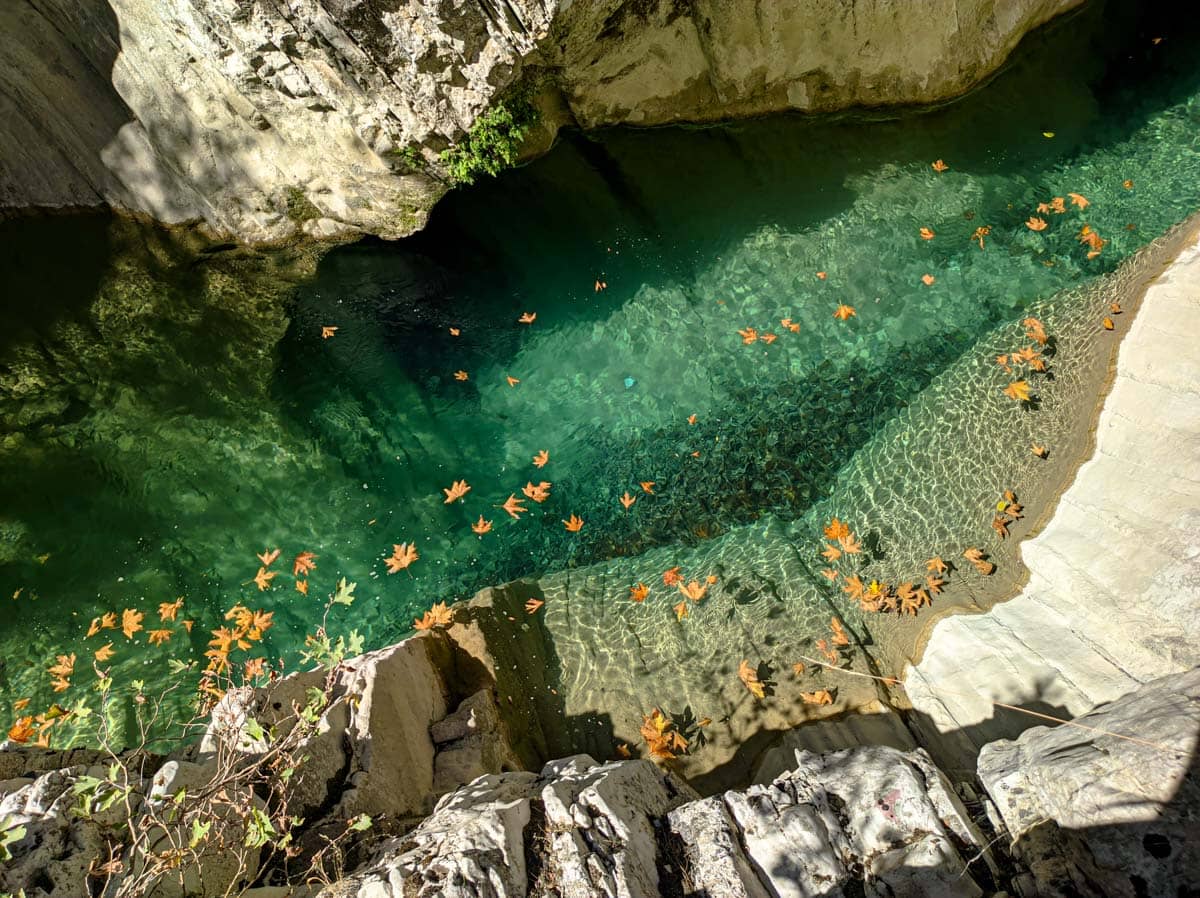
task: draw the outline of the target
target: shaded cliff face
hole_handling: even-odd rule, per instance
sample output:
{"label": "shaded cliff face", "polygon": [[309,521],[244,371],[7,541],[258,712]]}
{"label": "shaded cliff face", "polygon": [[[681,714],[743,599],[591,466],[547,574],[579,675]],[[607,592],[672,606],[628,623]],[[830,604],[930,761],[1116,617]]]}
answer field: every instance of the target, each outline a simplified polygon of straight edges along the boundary
{"label": "shaded cliff face", "polygon": [[556,125],[574,119],[584,126],[715,119],[789,109],[825,111],[852,106],[928,102],[958,94],[995,69],[1025,33],[1082,0],[870,0],[804,0],[767,4],[742,0],[437,0],[80,0],[29,0],[0,7],[0,107],[7,125],[0,137],[0,207],[91,206],[105,203],[170,222],[200,219],[214,232],[249,242],[277,240],[301,233],[328,238],[362,231],[395,238],[417,231],[446,187],[437,155],[461,137],[499,95],[535,70],[554,109],[538,143],[544,146]]}

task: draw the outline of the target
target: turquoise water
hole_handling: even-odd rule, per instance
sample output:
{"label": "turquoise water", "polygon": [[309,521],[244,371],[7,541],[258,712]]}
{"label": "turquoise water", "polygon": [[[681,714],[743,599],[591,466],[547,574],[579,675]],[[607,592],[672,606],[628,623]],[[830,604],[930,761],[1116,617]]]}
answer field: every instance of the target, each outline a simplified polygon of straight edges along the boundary
{"label": "turquoise water", "polygon": [[[860,521],[886,501],[871,490],[897,460],[868,445],[993,330],[1034,310],[1048,318],[1069,313],[1074,293],[1200,206],[1200,40],[1180,23],[1110,3],[1031,38],[993,83],[950,106],[883,119],[778,117],[715,128],[566,134],[546,158],[442,201],[425,233],[394,246],[370,240],[329,253],[312,277],[296,275],[275,259],[222,250],[198,262],[99,220],[6,225],[6,319],[20,322],[0,339],[0,599],[20,590],[4,633],[4,697],[47,703],[52,656],[96,647],[82,638],[90,618],[120,608],[153,609],[180,596],[195,628],[156,648],[115,638],[117,676],[166,682],[165,658],[200,654],[222,611],[236,602],[276,612],[263,653],[290,661],[340,576],[358,582],[358,600],[339,622],[378,646],[401,636],[433,601],[462,599],[489,583],[651,553],[657,559],[757,524],[783,541],[819,511],[853,506]],[[516,522],[495,506],[540,479],[552,482],[550,499]],[[1034,233],[1023,224],[1040,203],[1074,191],[1089,198]],[[289,559],[303,550],[318,554],[307,597],[294,592]],[[414,542],[421,556],[408,570],[389,577],[382,560],[398,542]],[[283,549],[273,590],[256,589],[257,551]],[[83,662],[63,703],[87,700],[94,677]],[[1092,261],[1076,236],[1085,222],[1109,241]],[[441,490],[463,478],[473,487],[462,502],[446,505]],[[952,516],[924,507],[916,522],[933,531]],[[776,333],[776,342],[743,345],[739,328]],[[938,426],[936,405],[928,402],[912,433]],[[841,302],[858,310],[849,322],[832,317]],[[469,527],[481,514],[494,528],[480,537]],[[561,525],[573,513],[587,522],[578,534]],[[911,476],[956,476],[952,464]],[[627,512],[617,500],[627,489],[639,501]],[[551,459],[539,472],[530,459],[543,448]],[[989,226],[982,251],[971,234]]]}

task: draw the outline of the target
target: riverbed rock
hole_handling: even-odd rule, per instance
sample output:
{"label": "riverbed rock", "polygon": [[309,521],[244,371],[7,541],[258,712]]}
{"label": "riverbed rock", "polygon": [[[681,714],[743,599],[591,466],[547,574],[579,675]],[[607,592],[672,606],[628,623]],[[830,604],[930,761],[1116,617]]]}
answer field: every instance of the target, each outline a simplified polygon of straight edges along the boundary
{"label": "riverbed rock", "polygon": [[[211,231],[249,242],[278,240],[301,233],[327,239],[367,232],[395,238],[417,231],[446,187],[439,154],[466,133],[486,109],[518,82],[532,87],[553,125],[577,120],[585,125],[706,120],[792,109],[812,111],[937,100],[958,94],[995,70],[1025,33],[1082,0],[915,0],[905,4],[798,0],[768,4],[739,0],[601,0],[594,2],[507,0],[503,4],[423,0],[403,4],[343,0],[40,0],[0,5],[0,105],[6,126],[0,136],[0,207],[112,205],[174,223],[199,219]],[[543,149],[551,140],[542,128],[532,139]]]}
{"label": "riverbed rock", "polygon": [[986,745],[979,755],[979,774],[1015,844],[1015,854],[1031,868],[1041,895],[1134,898],[1138,896],[1194,895],[1200,880],[1200,771],[1196,757],[1200,735],[1200,673],[1199,669],[1158,679],[1074,721],[1073,726],[1030,728],[1014,741],[1005,740]]}

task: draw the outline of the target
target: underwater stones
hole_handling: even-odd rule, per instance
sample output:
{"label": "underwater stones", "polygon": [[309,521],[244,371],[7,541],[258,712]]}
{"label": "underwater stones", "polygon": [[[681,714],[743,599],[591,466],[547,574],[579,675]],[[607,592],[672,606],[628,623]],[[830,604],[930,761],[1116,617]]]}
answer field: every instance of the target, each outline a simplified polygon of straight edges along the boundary
{"label": "underwater stones", "polygon": [[[1145,895],[1186,895],[1200,882],[1200,825],[1195,812],[1200,803],[1200,781],[1196,761],[1200,723],[1200,673],[1200,668],[1160,678],[1074,721],[1080,726],[1036,727],[1025,731],[1017,740],[993,742],[980,751],[978,772],[1014,844],[1014,854],[1030,867],[1042,896],[1072,895],[1123,898]],[[1116,737],[1113,733],[1131,735],[1136,741]]]}

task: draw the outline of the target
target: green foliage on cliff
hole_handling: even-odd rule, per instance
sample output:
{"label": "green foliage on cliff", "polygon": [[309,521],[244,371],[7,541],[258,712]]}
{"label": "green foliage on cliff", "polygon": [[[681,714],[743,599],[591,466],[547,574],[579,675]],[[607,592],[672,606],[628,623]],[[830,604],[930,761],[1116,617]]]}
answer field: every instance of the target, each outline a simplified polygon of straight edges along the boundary
{"label": "green foliage on cliff", "polygon": [[526,94],[517,94],[495,104],[478,118],[467,135],[460,143],[445,150],[440,157],[452,184],[471,184],[482,174],[496,175],[513,164],[522,141],[529,129],[537,121],[538,111]]}

